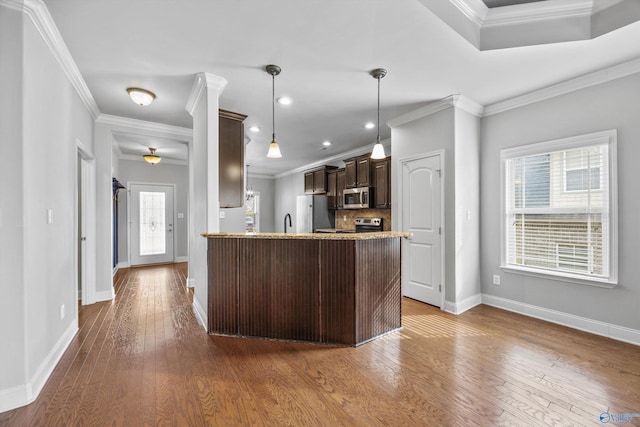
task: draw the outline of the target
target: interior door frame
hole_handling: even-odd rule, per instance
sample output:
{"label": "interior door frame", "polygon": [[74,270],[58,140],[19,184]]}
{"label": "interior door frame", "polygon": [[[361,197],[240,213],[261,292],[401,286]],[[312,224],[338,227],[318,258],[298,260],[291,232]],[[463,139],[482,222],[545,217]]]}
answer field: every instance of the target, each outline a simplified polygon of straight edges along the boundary
{"label": "interior door frame", "polygon": [[167,183],[132,181],[127,181],[126,187],[127,195],[127,224],[126,228],[127,232],[127,261],[129,266],[131,266],[132,257],[131,244],[131,205],[132,207],[131,187],[134,185],[157,186],[165,186],[173,188],[173,262],[176,262],[176,246],[177,242],[176,231],[177,228],[176,223],[177,216],[176,195],[176,184]]}
{"label": "interior door frame", "polygon": [[[403,205],[404,182],[402,172],[405,164],[409,162],[428,158],[438,156],[440,157],[440,181],[441,185],[440,198],[441,231],[440,236],[441,252],[440,257],[441,269],[440,267],[441,274],[440,281],[442,286],[442,290],[440,298],[440,310],[445,311],[446,279],[445,261],[446,245],[446,238],[445,194],[446,182],[445,155],[445,150],[441,149],[435,151],[427,152],[401,158],[397,161],[396,176],[398,179],[399,185],[397,189],[398,205],[400,209],[398,217],[398,226],[400,231],[404,231],[403,217],[402,213]],[[401,257],[408,255],[405,253],[401,253]]]}
{"label": "interior door frame", "polygon": [[[77,283],[80,279],[77,273],[75,286],[76,300],[81,299],[82,306],[96,303],[96,235],[95,230],[96,224],[95,174],[96,166],[94,157],[80,140],[76,140],[77,156],[80,165],[76,169],[76,201],[75,213],[76,217],[75,230],[75,253],[76,272],[80,272],[80,267],[84,267],[83,274],[84,281]],[[84,237],[85,253],[80,265],[80,257],[82,249],[81,238]],[[84,231],[84,236],[79,235],[80,226]],[[82,194],[78,193],[77,188],[81,188]],[[82,208],[82,218],[78,213]],[[81,288],[81,294],[77,291]]]}

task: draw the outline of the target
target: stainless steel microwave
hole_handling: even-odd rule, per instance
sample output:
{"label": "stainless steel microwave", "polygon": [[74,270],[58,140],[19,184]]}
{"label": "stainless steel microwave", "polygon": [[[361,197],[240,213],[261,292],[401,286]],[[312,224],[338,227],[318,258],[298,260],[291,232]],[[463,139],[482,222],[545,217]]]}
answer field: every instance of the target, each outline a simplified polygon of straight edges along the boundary
{"label": "stainless steel microwave", "polygon": [[360,187],[358,188],[352,188],[344,189],[343,194],[343,205],[344,209],[354,209],[371,208],[371,187]]}

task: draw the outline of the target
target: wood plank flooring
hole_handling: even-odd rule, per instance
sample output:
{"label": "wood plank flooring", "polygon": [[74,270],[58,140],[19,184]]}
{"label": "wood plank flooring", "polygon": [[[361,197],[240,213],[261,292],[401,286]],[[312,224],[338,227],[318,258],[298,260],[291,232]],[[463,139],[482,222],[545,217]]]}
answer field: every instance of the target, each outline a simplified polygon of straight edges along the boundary
{"label": "wood plank flooring", "polygon": [[[191,309],[192,293],[185,287],[186,263],[120,270],[116,277],[116,300],[80,307],[80,330],[35,403],[0,414],[1,426],[234,426],[239,425],[348,426],[476,426],[603,425],[599,417],[604,411],[614,415],[640,413],[640,347],[592,335],[482,305],[457,317],[409,299],[403,300],[403,329],[357,348],[337,347],[314,344],[209,336],[198,324]],[[629,424],[610,422],[606,425],[640,425],[640,416]]]}

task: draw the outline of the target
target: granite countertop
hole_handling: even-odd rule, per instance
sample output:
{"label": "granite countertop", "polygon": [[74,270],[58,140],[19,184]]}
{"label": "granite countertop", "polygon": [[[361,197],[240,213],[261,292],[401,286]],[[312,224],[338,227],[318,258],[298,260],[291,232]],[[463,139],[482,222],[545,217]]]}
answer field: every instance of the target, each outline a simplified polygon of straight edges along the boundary
{"label": "granite countertop", "polygon": [[363,240],[400,237],[408,238],[413,234],[406,232],[384,231],[382,232],[350,233],[260,233],[203,233],[202,236],[208,238],[237,238],[260,239],[286,239],[329,240]]}
{"label": "granite countertop", "polygon": [[356,233],[355,229],[346,229],[326,228],[322,228],[320,229],[316,229],[315,233]]}

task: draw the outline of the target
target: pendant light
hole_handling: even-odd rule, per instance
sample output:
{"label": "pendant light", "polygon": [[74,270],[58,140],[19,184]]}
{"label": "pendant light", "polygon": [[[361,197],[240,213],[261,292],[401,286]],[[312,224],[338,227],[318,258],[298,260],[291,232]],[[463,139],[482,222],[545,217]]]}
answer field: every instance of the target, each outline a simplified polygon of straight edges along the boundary
{"label": "pendant light", "polygon": [[160,163],[161,159],[161,157],[155,154],[156,148],[149,148],[150,153],[145,155],[143,155],[144,160],[153,165]]}
{"label": "pendant light", "polygon": [[370,75],[375,78],[378,82],[378,93],[377,116],[377,139],[372,151],[371,158],[374,159],[383,159],[387,156],[384,151],[384,148],[380,141],[380,79],[386,76],[387,70],[383,68],[378,68],[370,71]]}
{"label": "pendant light", "polygon": [[272,76],[272,136],[272,140],[269,146],[267,157],[270,158],[281,158],[282,156],[279,146],[275,138],[275,76],[280,74],[281,70],[280,66],[274,65],[267,65],[265,68],[266,72]]}

